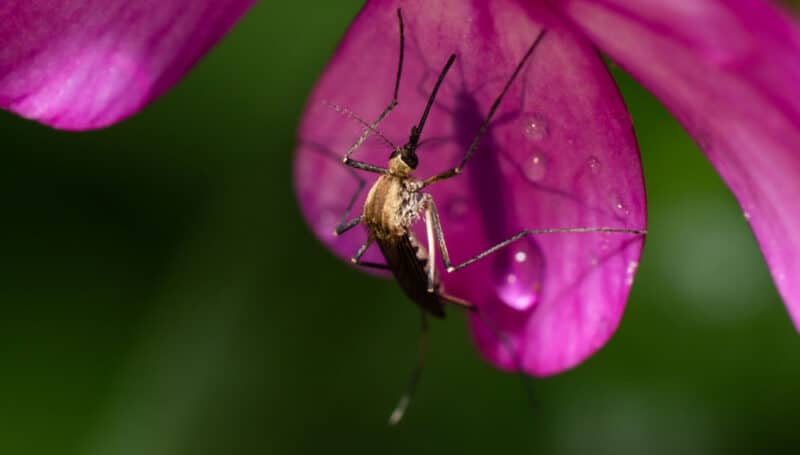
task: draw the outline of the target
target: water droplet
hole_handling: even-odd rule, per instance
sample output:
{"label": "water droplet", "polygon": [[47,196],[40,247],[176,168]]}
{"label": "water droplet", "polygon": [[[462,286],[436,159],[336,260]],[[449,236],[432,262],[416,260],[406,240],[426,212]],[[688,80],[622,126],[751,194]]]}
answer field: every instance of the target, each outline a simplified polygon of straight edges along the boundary
{"label": "water droplet", "polygon": [[743,211],[743,215],[746,220],[750,220],[751,218],[751,214],[749,212],[745,211],[744,213]]}
{"label": "water droplet", "polygon": [[546,137],[548,133],[548,125],[544,118],[538,114],[525,114],[523,117],[523,124],[525,135],[530,139],[534,141],[540,141]]}
{"label": "water droplet", "polygon": [[630,215],[630,210],[627,206],[623,201],[620,195],[614,192],[610,197],[611,205],[612,203],[612,208],[617,215],[624,217]]}
{"label": "water droplet", "polygon": [[595,175],[599,173],[601,169],[601,164],[598,158],[594,156],[590,156],[588,160],[588,166],[592,174],[596,174]]}
{"label": "water droplet", "polygon": [[531,244],[525,241],[521,241],[504,251],[498,252],[498,256],[494,262],[494,278],[497,295],[503,303],[514,309],[521,311],[528,310],[538,302],[541,291],[542,268],[539,254]]}
{"label": "water droplet", "polygon": [[629,261],[627,266],[626,273],[626,278],[625,282],[628,286],[632,285],[636,270],[637,270],[638,266],[638,262],[636,261]]}
{"label": "water droplet", "polygon": [[528,179],[534,182],[541,181],[545,176],[547,169],[547,158],[542,154],[538,152],[534,152],[523,164],[523,172]]}

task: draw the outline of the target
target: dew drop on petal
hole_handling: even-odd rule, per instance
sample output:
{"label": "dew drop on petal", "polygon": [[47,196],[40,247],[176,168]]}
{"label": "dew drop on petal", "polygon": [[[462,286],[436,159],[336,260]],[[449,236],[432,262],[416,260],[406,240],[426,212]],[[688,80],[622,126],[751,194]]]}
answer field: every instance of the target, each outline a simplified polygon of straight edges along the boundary
{"label": "dew drop on petal", "polygon": [[745,211],[744,213],[743,211],[743,215],[746,220],[750,220],[751,218],[751,214],[749,212]]}
{"label": "dew drop on petal", "polygon": [[614,212],[616,215],[624,217],[630,215],[630,210],[627,206],[623,201],[620,195],[616,193],[612,193],[610,197],[610,201]]}
{"label": "dew drop on petal", "polygon": [[497,295],[505,304],[514,309],[522,311],[529,309],[537,303],[541,292],[541,283],[542,271],[538,253],[528,242],[519,242],[498,253],[493,265],[494,269],[494,278]]}
{"label": "dew drop on petal", "polygon": [[526,137],[533,141],[541,141],[548,135],[548,125],[544,118],[538,114],[526,114],[522,116],[523,127]]}
{"label": "dew drop on petal", "polygon": [[539,182],[545,177],[547,170],[547,159],[541,152],[534,152],[522,165],[524,173],[528,180],[535,182]]}
{"label": "dew drop on petal", "polygon": [[595,175],[599,173],[601,169],[601,164],[598,158],[594,156],[590,156],[588,160],[588,166],[592,174],[596,174]]}
{"label": "dew drop on petal", "polygon": [[638,262],[636,261],[629,261],[627,266],[626,273],[626,278],[625,282],[628,286],[632,285],[635,273],[638,267]]}

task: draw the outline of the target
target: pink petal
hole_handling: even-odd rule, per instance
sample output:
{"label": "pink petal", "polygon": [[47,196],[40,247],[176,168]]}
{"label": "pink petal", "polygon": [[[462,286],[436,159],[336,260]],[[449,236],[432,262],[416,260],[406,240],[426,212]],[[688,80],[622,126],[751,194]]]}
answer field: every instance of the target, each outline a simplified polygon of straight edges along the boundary
{"label": "pink petal", "polygon": [[58,128],[80,130],[104,127],[133,114],[178,81],[198,59],[210,49],[255,1],[248,0],[5,0],[0,9],[0,107]]}
{"label": "pink petal", "polygon": [[[437,139],[419,148],[418,176],[427,176],[455,165],[474,137],[490,106],[543,26],[548,32],[502,103],[495,121],[462,175],[432,187],[453,261],[462,261],[525,228],[610,226],[642,229],[645,223],[645,198],[639,158],[628,114],[604,65],[592,48],[543,6],[529,6],[516,1],[475,2],[418,0],[401,2],[406,23],[406,55],[398,106],[379,127],[394,143],[402,145],[420,115],[437,74],[451,52],[459,56],[441,90],[422,137]],[[471,321],[479,350],[496,367],[515,369],[510,350],[519,354],[524,371],[536,375],[552,374],[576,365],[604,345],[619,324],[642,245],[641,235],[588,233],[532,236],[489,258],[451,274],[442,273],[447,292],[476,304],[485,318],[508,339],[511,349],[478,318]],[[341,258],[350,258],[367,236],[362,226],[336,239],[331,232],[358,184],[340,158],[361,132],[361,126],[325,105],[324,101],[344,106],[372,121],[390,100],[398,56],[397,1],[375,0],[368,3],[353,24],[311,96],[299,132],[299,145],[295,165],[295,184],[302,211],[318,237]],[[373,136],[353,157],[384,166],[392,149]],[[366,259],[381,261],[375,247]],[[422,221],[417,226],[418,238],[425,240]],[[362,173],[368,186],[376,175]],[[360,213],[363,193],[352,215]],[[365,298],[364,305],[381,304]]]}
{"label": "pink petal", "polygon": [[757,237],[778,288],[785,301],[796,326],[800,330],[800,198],[800,25],[761,0],[676,0],[667,2],[652,0],[560,0],[560,9],[586,32],[595,43],[662,100],[695,139],[737,197]]}

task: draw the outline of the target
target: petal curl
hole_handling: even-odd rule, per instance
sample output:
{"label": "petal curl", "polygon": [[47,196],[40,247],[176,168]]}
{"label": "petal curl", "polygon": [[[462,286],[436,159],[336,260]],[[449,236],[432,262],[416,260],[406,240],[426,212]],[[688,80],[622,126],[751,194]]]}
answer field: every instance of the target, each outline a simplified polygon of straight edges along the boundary
{"label": "petal curl", "polygon": [[[302,211],[318,237],[341,258],[350,258],[367,236],[360,227],[336,239],[331,232],[358,185],[352,171],[341,164],[341,156],[361,133],[361,126],[322,102],[338,103],[372,122],[391,99],[398,57],[398,32],[395,10],[401,4],[406,22],[406,55],[398,106],[379,127],[394,144],[406,143],[411,126],[417,122],[439,71],[451,52],[457,55],[456,64],[446,78],[424,130],[416,175],[425,177],[456,165],[474,138],[490,106],[543,26],[548,33],[513,83],[479,148],[460,176],[430,187],[438,208],[451,256],[458,263],[523,229],[603,226],[642,229],[645,224],[645,198],[640,163],[629,117],[605,66],[592,49],[544,5],[531,5],[513,0],[488,2],[371,0],[354,21],[310,98],[299,131],[299,143],[295,164],[295,185]],[[471,323],[478,348],[487,360],[504,370],[519,367],[534,375],[552,374],[574,366],[600,348],[615,331],[622,314],[643,241],[639,235],[586,233],[542,235],[525,239],[452,275],[442,272],[446,292],[476,304],[493,329],[474,317]],[[383,166],[392,149],[373,135],[353,157]],[[356,201],[353,215],[360,213],[364,192]],[[361,174],[367,186],[375,180],[375,174]],[[425,239],[422,221],[416,226],[419,239]],[[367,259],[381,261],[375,247]],[[519,354],[521,365],[514,361],[511,351]],[[502,333],[510,346],[502,342],[497,332]]]}
{"label": "petal curl", "polygon": [[255,0],[6,0],[0,6],[0,107],[58,128],[80,130],[104,127],[133,114],[178,81],[186,71],[220,39]]}
{"label": "petal curl", "polygon": [[667,2],[651,0],[556,0],[555,4],[603,50],[661,100],[695,139],[737,198],[757,238],[778,289],[784,300],[796,327],[800,330],[800,155],[800,25],[763,0],[676,0]]}

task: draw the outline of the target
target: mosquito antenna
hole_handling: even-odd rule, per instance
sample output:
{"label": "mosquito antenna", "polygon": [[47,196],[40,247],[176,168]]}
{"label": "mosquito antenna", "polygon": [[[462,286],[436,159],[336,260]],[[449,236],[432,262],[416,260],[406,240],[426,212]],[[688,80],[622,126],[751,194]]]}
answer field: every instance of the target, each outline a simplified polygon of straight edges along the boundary
{"label": "mosquito antenna", "polygon": [[376,135],[394,150],[397,148],[382,132],[351,110],[343,106],[326,101],[322,103],[349,118],[356,121],[366,128],[367,131]]}
{"label": "mosquito antenna", "polygon": [[399,7],[397,10],[398,23],[399,23],[400,40],[399,59],[396,78],[395,83],[393,95],[393,101],[395,104],[397,103],[399,88],[402,72],[403,63],[404,59],[404,46],[405,42],[404,25],[401,9]]}
{"label": "mosquito antenna", "polygon": [[411,375],[406,391],[401,398],[390,415],[388,422],[391,426],[397,425],[402,419],[406,411],[408,406],[416,391],[423,370],[428,341],[428,321],[425,312],[421,310],[421,330],[418,349],[417,361]]}
{"label": "mosquito antenna", "polygon": [[456,59],[456,54],[451,54],[444,67],[440,73],[432,91],[427,101],[425,108],[418,124],[413,127],[409,143],[416,147],[428,116],[436,97],[438,91],[447,73]]}

